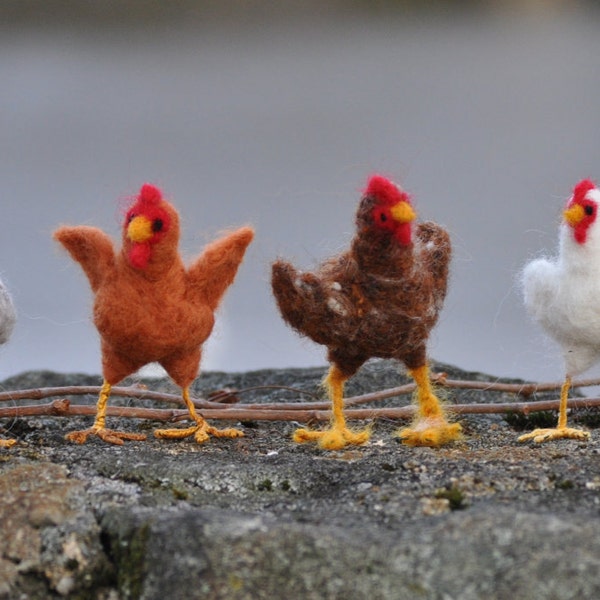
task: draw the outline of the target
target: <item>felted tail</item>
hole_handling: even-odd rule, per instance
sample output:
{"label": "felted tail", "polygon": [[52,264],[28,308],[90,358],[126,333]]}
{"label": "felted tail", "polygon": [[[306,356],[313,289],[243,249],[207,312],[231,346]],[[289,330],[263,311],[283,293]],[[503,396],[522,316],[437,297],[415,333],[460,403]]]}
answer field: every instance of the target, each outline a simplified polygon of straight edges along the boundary
{"label": "felted tail", "polygon": [[323,325],[325,298],[321,282],[313,273],[300,273],[290,264],[282,260],[278,260],[272,264],[272,289],[280,311],[285,321],[301,333],[315,339],[312,324],[322,329]]}

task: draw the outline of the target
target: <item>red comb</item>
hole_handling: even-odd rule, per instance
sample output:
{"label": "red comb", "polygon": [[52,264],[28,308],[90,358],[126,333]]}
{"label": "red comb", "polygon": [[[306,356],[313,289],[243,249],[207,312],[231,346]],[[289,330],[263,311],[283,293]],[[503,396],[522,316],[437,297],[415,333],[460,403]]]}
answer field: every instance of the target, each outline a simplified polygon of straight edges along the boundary
{"label": "red comb", "polygon": [[159,204],[162,199],[162,194],[160,190],[156,187],[150,184],[146,183],[141,188],[138,198],[138,200],[144,203],[153,204]]}
{"label": "red comb", "polygon": [[577,184],[574,188],[573,193],[573,202],[582,202],[588,192],[592,189],[596,188],[595,184],[592,180],[588,179],[584,179]]}
{"label": "red comb", "polygon": [[379,202],[387,204],[395,204],[401,201],[408,201],[408,195],[403,191],[399,189],[397,185],[390,180],[380,175],[375,174],[369,178],[367,187],[364,192],[365,195],[370,196],[374,196]]}

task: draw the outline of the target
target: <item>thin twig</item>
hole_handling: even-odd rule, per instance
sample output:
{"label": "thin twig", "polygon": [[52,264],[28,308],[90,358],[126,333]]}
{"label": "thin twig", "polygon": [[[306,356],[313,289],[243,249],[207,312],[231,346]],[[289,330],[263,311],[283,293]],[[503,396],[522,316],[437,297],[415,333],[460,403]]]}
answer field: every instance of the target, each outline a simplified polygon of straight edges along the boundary
{"label": "thin twig", "polygon": [[[528,397],[537,392],[559,390],[563,382],[541,383],[506,383],[490,381],[455,380],[447,379],[442,375],[433,378],[437,385],[450,388],[505,392]],[[64,386],[0,392],[0,402],[7,402],[23,400],[36,400],[61,396],[92,395],[97,396],[102,389],[98,386]],[[151,391],[139,386],[113,387],[110,395],[128,398],[154,400],[185,405],[180,395]],[[413,392],[415,388],[414,382],[376,392],[345,398],[345,406],[353,406],[381,400]],[[203,399],[193,399],[194,406],[203,410],[223,410],[222,399],[228,395],[243,393],[263,389],[282,389],[315,396],[310,392],[291,387],[266,385],[220,393],[216,395],[221,401],[211,401]],[[327,410],[331,404],[327,401],[321,402],[307,402],[256,404],[245,404],[243,409],[272,410]],[[600,385],[600,379],[587,379],[573,382],[573,387],[584,387]]]}
{"label": "thin twig", "polygon": [[[299,410],[283,409],[273,410],[264,405],[261,409],[235,408],[212,409],[203,415],[208,419],[243,421],[295,421],[302,422],[331,420],[330,410]],[[61,416],[65,417],[95,415],[96,410],[94,406],[71,404],[65,399],[53,401],[47,404],[0,408],[0,418],[13,418],[33,416]],[[559,409],[559,400],[527,402],[447,405],[447,411],[457,414],[493,414],[504,413],[529,414],[533,412],[555,410]],[[122,407],[108,406],[107,411],[108,416],[166,421],[177,421],[189,417],[187,411],[171,409],[151,409],[136,407]],[[414,405],[394,408],[349,409],[344,413],[349,420],[359,420],[383,418],[390,419],[407,419],[413,416],[415,409]],[[568,401],[568,408],[585,408],[600,407],[600,398],[573,398]]]}
{"label": "thin twig", "polygon": [[[95,416],[97,407],[89,405],[72,404],[66,399],[59,399],[47,404],[0,408],[0,418],[15,418],[33,416]],[[107,415],[117,417],[146,419],[164,421],[170,421],[188,415],[188,410],[162,409],[151,409],[139,407],[123,407],[107,406]]]}
{"label": "thin twig", "polygon": [[[0,402],[6,402],[22,400],[36,400],[60,396],[92,395],[97,396],[101,390],[101,386],[64,386],[59,387],[38,388],[12,391],[0,392]],[[113,387],[111,390],[111,396],[162,401],[185,405],[185,403],[179,395],[160,392],[154,392],[138,386],[131,386],[129,387]],[[203,409],[218,408],[223,408],[223,402],[213,402],[202,399],[193,399],[195,407]]]}

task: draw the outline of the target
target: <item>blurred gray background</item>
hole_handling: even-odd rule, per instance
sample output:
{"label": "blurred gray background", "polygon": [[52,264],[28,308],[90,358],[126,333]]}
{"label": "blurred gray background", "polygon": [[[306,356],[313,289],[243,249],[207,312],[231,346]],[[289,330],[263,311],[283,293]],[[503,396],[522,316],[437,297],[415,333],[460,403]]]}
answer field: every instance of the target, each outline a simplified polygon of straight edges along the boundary
{"label": "blurred gray background", "polygon": [[472,370],[531,379],[562,379],[560,351],[524,313],[517,274],[529,258],[555,250],[561,209],[574,184],[583,177],[600,177],[600,11],[590,2],[460,2],[194,1],[69,2],[8,0],[0,8],[0,185],[4,232],[0,239],[0,272],[18,306],[19,320],[12,340],[0,350],[0,379],[30,368],[100,373],[99,342],[90,318],[92,293],[79,267],[50,238],[54,228],[63,223],[96,225],[119,239],[122,203],[146,181],[157,184],[179,209],[183,221],[182,254],[191,258],[222,229],[251,222],[258,234],[220,312],[216,330],[207,346],[202,369],[235,370],[325,364],[325,349],[297,336],[282,323],[269,291],[270,262],[280,254],[307,268],[346,247],[352,235],[354,212],[369,173],[388,174],[413,195],[420,217],[447,225],[455,245],[450,294],[430,344],[430,356]]}

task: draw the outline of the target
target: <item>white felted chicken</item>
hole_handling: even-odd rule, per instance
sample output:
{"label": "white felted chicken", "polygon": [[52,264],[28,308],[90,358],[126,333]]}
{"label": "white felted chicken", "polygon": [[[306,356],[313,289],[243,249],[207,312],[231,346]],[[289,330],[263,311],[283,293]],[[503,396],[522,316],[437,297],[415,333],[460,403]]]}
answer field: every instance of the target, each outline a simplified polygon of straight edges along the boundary
{"label": "white felted chicken", "polygon": [[[0,344],[7,342],[12,332],[16,319],[15,310],[10,296],[1,280],[0,281]],[[0,448],[6,448],[15,444],[17,440],[10,440],[0,439]]]}
{"label": "white felted chicken", "polygon": [[561,392],[558,424],[556,428],[536,430],[520,437],[519,441],[543,442],[555,439],[566,438],[585,440],[589,438],[589,432],[567,427],[567,400],[572,378],[582,373],[600,360],[600,221],[597,217],[600,203],[600,191],[591,180],[583,180],[576,185],[564,211],[559,238],[559,255],[553,259],[537,259],[526,265],[523,274],[524,300],[528,310],[542,326],[561,346],[566,366],[566,376]]}

